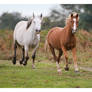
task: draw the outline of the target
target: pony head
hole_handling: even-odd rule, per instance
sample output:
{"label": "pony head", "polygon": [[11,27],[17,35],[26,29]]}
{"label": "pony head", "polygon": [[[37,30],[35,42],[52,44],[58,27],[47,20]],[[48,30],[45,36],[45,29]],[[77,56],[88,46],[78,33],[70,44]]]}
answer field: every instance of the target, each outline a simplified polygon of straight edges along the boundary
{"label": "pony head", "polygon": [[79,15],[76,13],[74,13],[69,16],[71,17],[70,20],[72,29],[72,33],[75,33],[77,31],[79,19]]}
{"label": "pony head", "polygon": [[71,14],[70,14],[68,18],[66,20],[66,24],[71,26],[72,32],[73,33],[75,33],[77,30],[79,21],[79,17],[78,13],[73,13]]}
{"label": "pony head", "polygon": [[30,28],[30,25],[36,33],[39,33],[41,30],[42,18],[43,20],[42,15],[42,14],[39,16],[35,16],[34,13],[32,19],[28,19],[30,20],[28,21],[26,29]]}
{"label": "pony head", "polygon": [[32,22],[34,26],[34,31],[35,29],[36,33],[39,33],[41,30],[42,18],[42,14],[39,16],[35,16],[33,13],[33,17]]}

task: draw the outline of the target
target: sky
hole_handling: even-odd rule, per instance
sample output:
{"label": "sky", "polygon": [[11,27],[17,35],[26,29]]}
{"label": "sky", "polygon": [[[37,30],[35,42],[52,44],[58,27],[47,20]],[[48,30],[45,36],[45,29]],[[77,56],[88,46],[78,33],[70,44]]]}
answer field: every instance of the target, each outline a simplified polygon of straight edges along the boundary
{"label": "sky", "polygon": [[38,15],[42,13],[44,15],[42,16],[47,16],[52,8],[56,7],[58,5],[56,4],[0,4],[0,15],[5,12],[19,12],[23,15],[21,16],[31,16],[33,13],[33,11],[35,15]]}

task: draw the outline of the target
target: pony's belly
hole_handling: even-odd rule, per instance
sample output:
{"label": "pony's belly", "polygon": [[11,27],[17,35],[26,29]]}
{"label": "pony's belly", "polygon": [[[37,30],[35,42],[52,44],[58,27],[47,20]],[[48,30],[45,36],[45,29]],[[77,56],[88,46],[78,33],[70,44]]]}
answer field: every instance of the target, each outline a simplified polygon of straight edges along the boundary
{"label": "pony's belly", "polygon": [[16,38],[17,43],[21,46],[25,45],[24,44],[23,39]]}
{"label": "pony's belly", "polygon": [[53,41],[52,41],[48,44],[52,45],[50,46],[56,49],[60,49],[61,47],[61,46],[57,40],[57,42]]}

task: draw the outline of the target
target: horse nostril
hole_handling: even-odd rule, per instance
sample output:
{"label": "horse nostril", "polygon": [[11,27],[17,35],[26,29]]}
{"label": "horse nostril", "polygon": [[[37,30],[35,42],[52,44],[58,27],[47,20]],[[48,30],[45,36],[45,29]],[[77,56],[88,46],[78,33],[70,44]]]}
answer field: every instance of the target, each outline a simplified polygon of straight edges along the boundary
{"label": "horse nostril", "polygon": [[42,30],[36,30],[36,32],[40,32]]}

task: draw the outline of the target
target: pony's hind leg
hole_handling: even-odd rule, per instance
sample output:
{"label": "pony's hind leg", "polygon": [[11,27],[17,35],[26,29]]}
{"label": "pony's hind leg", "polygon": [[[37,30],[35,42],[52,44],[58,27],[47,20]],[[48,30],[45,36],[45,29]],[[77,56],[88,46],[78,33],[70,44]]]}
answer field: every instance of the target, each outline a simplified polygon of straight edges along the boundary
{"label": "pony's hind leg", "polygon": [[61,55],[62,57],[63,52],[60,48],[59,52],[58,61],[59,64],[60,60]]}
{"label": "pony's hind leg", "polygon": [[20,64],[22,64],[24,60],[25,55],[24,57],[25,53],[24,46],[22,49],[22,59],[20,60]]}
{"label": "pony's hind leg", "polygon": [[56,62],[57,69],[58,73],[62,74],[61,73],[61,69],[59,65],[60,61],[60,57],[61,57],[63,53],[62,50],[59,50],[59,55]]}
{"label": "pony's hind leg", "polygon": [[53,49],[50,45],[50,49],[51,51],[55,61],[56,61],[57,71],[61,76],[61,69],[59,65],[59,61],[60,55],[58,59],[57,56],[55,54],[54,47]]}
{"label": "pony's hind leg", "polygon": [[14,64],[16,64],[16,54],[17,44],[15,40],[14,47],[14,54],[12,62]]}
{"label": "pony's hind leg", "polygon": [[66,60],[66,65],[65,70],[68,71],[69,70],[68,63],[68,57],[66,49],[63,47],[62,46],[62,50],[64,54],[64,56]]}
{"label": "pony's hind leg", "polygon": [[32,68],[35,69],[35,60],[36,52],[34,52],[34,54],[32,56],[33,61],[32,62]]}
{"label": "pony's hind leg", "polygon": [[28,46],[23,47],[25,48],[25,58],[23,64],[24,65],[26,65],[29,58],[28,53]]}

